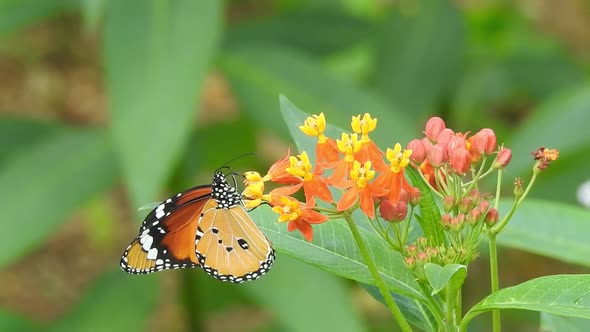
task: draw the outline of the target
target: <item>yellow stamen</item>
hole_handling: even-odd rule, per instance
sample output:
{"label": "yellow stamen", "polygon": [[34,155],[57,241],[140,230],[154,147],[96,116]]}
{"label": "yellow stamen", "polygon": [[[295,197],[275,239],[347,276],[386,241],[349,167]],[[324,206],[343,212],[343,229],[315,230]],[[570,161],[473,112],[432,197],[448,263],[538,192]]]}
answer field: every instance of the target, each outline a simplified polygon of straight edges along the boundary
{"label": "yellow stamen", "polygon": [[360,113],[358,116],[353,116],[352,119],[351,126],[353,131],[358,134],[361,134],[361,142],[364,143],[370,142],[370,138],[369,138],[368,134],[374,130],[375,130],[377,123],[377,119],[372,118],[369,113],[365,113],[361,119]]}
{"label": "yellow stamen", "polygon": [[349,163],[354,161],[354,157],[353,154],[359,151],[361,147],[361,143],[358,139],[358,134],[350,134],[342,133],[342,139],[336,141],[338,149],[345,154],[344,160]]}
{"label": "yellow stamen", "polygon": [[281,204],[273,207],[272,210],[279,215],[278,222],[292,221],[297,219],[301,214],[301,209],[300,205],[298,201],[294,199],[290,199],[282,195],[281,200]]}
{"label": "yellow stamen", "polygon": [[314,115],[307,117],[305,121],[303,126],[299,126],[299,129],[304,133],[309,136],[318,136],[318,143],[325,143],[326,139],[325,135],[323,134],[326,128],[326,122],[324,114],[320,113],[319,115]]}
{"label": "yellow stamen", "polygon": [[403,152],[400,143],[396,143],[393,150],[388,148],[386,152],[386,156],[387,160],[391,162],[391,172],[398,173],[409,164],[411,155],[413,150],[408,150],[404,149]]}
{"label": "yellow stamen", "polygon": [[350,179],[357,182],[357,188],[365,188],[367,184],[375,175],[375,171],[371,170],[371,161],[366,162],[361,166],[359,161],[355,160],[353,163],[353,166],[350,172]]}
{"label": "yellow stamen", "polygon": [[286,172],[290,174],[301,178],[305,181],[310,181],[313,175],[312,170],[312,166],[309,158],[306,152],[304,151],[297,157],[292,156],[289,158],[290,166],[286,168]]}

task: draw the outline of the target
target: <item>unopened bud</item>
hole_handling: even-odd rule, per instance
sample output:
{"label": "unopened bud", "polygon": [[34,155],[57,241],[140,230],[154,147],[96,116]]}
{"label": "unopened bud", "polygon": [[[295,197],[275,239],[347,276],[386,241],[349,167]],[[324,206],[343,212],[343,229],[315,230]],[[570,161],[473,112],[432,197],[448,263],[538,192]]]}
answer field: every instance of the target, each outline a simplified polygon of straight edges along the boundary
{"label": "unopened bud", "polygon": [[380,214],[384,220],[392,222],[399,222],[403,221],[406,217],[408,208],[407,207],[407,203],[401,200],[396,203],[392,203],[391,201],[386,199],[387,200],[382,201],[379,207]]}
{"label": "unopened bud", "polygon": [[439,167],[448,160],[448,157],[445,146],[438,144],[433,145],[427,154],[427,157],[429,162],[433,167],[437,168]]}
{"label": "unopened bud", "polygon": [[455,204],[455,197],[451,195],[448,195],[444,197],[442,202],[443,204],[443,208],[445,212],[450,212],[453,208]]}
{"label": "unopened bud", "polygon": [[415,258],[411,257],[407,257],[404,261],[405,266],[409,269],[411,270],[415,268],[416,266],[416,262]]}
{"label": "unopened bud", "polygon": [[480,202],[480,203],[477,208],[478,210],[479,208],[480,213],[483,214],[487,212],[489,208],[490,204],[489,202],[484,200],[485,201]]}
{"label": "unopened bud", "polygon": [[484,219],[485,223],[489,226],[493,226],[497,222],[499,218],[499,214],[497,210],[494,208],[490,208],[487,213]]}
{"label": "unopened bud", "polygon": [[482,215],[479,209],[475,208],[477,209],[472,209],[466,216],[466,220],[470,225],[474,225],[478,222]]}
{"label": "unopened bud", "polygon": [[488,128],[485,128],[480,130],[477,134],[476,133],[472,142],[475,146],[475,150],[480,154],[487,155],[491,154],[496,148],[496,136],[493,130]]}
{"label": "unopened bud", "polygon": [[471,156],[468,150],[464,148],[459,148],[454,150],[450,156],[450,162],[452,170],[457,174],[464,175],[470,170],[471,166]]}
{"label": "unopened bud", "polygon": [[459,202],[458,208],[461,213],[466,213],[470,210],[472,202],[472,200],[468,197],[463,197]]}
{"label": "unopened bud", "polygon": [[506,148],[502,148],[498,153],[495,160],[492,165],[493,169],[502,169],[506,167],[510,162],[512,157],[512,153],[510,149]]}
{"label": "unopened bud", "polygon": [[408,191],[408,199],[409,203],[411,206],[415,206],[419,204],[422,198],[422,196],[420,190],[416,188],[413,188],[416,190],[412,190]]}
{"label": "unopened bud", "polygon": [[446,149],[447,146],[450,141],[455,135],[454,131],[448,128],[446,128],[441,131],[437,138],[436,143],[442,146]]}
{"label": "unopened bud", "polygon": [[451,219],[452,221],[452,216],[448,214],[443,214],[441,217],[441,225],[442,223],[443,227],[448,228],[450,227]]}
{"label": "unopened bud", "polygon": [[426,148],[421,140],[415,139],[413,139],[413,140],[409,142],[406,148],[406,150],[411,150],[412,154],[410,156],[410,160],[417,164],[420,164],[425,160],[426,156]]}
{"label": "unopened bud", "polygon": [[478,190],[474,189],[469,192],[468,197],[471,199],[472,203],[472,207],[478,206],[476,205],[479,204],[480,201],[482,196],[480,192]]}
{"label": "unopened bud", "polygon": [[446,128],[445,122],[439,117],[431,117],[427,122],[426,124],[424,133],[432,142],[436,142],[440,132]]}
{"label": "unopened bud", "polygon": [[418,237],[416,241],[419,246],[419,247],[424,248],[427,246],[428,242],[428,241],[425,237],[421,236],[419,237]]}

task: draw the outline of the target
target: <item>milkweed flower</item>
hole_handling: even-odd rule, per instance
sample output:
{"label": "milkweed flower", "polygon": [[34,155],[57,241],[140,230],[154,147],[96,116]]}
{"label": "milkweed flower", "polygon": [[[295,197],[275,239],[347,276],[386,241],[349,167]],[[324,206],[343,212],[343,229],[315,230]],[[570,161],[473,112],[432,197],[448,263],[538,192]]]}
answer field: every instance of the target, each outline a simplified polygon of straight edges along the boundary
{"label": "milkweed flower", "polygon": [[312,172],[312,166],[307,154],[304,150],[298,157],[291,156],[289,159],[291,164],[284,170],[288,173],[300,179],[300,183],[295,185],[294,188],[303,187],[306,198],[308,201],[312,199],[312,197],[316,197],[328,203],[334,202],[332,196],[326,184],[326,180],[320,176],[321,172],[320,170],[316,170],[316,172]]}
{"label": "milkweed flower", "polygon": [[408,192],[417,190],[408,183],[405,177],[404,169],[410,162],[410,157],[412,154],[412,150],[403,150],[402,152],[401,144],[396,143],[393,149],[388,148],[386,152],[386,157],[390,164],[389,169],[381,173],[381,175],[375,180],[375,186],[387,190],[387,199],[394,203],[399,201],[402,190],[403,189]]}
{"label": "milkweed flower", "polygon": [[334,139],[325,136],[324,133],[326,129],[326,122],[324,114],[320,113],[319,115],[314,115],[307,117],[302,126],[298,128],[305,134],[309,136],[317,137],[316,152],[316,164],[323,166],[329,166],[329,163],[338,161],[339,157],[339,153]]}
{"label": "milkweed flower", "polygon": [[308,203],[315,203],[312,201],[307,203],[310,205],[300,203],[299,201],[291,197],[286,196],[282,196],[277,205],[273,206],[272,210],[279,215],[279,222],[288,222],[288,231],[299,230],[306,240],[312,241],[313,237],[313,233],[312,224],[319,224],[328,220],[328,217],[320,213],[313,210],[313,205]]}
{"label": "milkweed flower", "polygon": [[370,113],[365,113],[361,118],[360,114],[352,117],[351,126],[354,133],[362,135],[360,141],[361,145],[359,151],[355,153],[355,159],[364,164],[367,161],[371,161],[375,169],[382,169],[386,166],[383,160],[383,154],[374,142],[370,139],[369,134],[376,129],[377,123],[377,119],[371,117]]}
{"label": "milkweed flower", "polygon": [[355,160],[349,174],[348,187],[347,191],[342,196],[337,205],[337,210],[342,211],[347,210],[353,206],[353,204],[360,200],[360,206],[362,211],[370,218],[374,218],[374,198],[384,194],[385,193],[384,189],[376,187],[369,183],[375,175],[375,171],[371,169],[371,161],[368,161],[361,165],[359,161]]}

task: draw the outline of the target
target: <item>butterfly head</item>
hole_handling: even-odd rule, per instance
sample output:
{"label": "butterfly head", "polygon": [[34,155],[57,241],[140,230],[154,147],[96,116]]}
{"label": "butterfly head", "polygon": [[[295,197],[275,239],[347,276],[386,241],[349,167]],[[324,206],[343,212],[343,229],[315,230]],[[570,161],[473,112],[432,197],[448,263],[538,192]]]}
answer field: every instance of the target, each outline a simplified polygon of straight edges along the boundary
{"label": "butterfly head", "polygon": [[236,187],[229,184],[225,175],[219,171],[215,173],[211,187],[212,191],[212,198],[216,200],[219,208],[228,209],[236,205],[240,204],[242,198]]}

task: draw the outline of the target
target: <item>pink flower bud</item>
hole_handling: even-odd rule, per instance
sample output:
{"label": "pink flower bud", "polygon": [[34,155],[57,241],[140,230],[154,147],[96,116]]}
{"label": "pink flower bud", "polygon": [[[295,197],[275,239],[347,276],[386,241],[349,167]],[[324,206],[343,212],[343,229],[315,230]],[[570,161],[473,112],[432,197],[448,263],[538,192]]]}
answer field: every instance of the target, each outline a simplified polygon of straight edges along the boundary
{"label": "pink flower bud", "polygon": [[448,155],[450,156],[453,152],[454,150],[461,149],[466,149],[466,142],[465,140],[462,136],[456,135],[450,138],[446,146]]}
{"label": "pink flower bud", "polygon": [[428,153],[432,147],[433,145],[433,143],[427,138],[429,137],[425,137],[421,139],[421,141],[423,144],[425,148],[426,153]]}
{"label": "pink flower bud", "polygon": [[413,140],[409,142],[406,148],[407,150],[411,150],[412,152],[410,159],[417,164],[420,164],[425,160],[426,156],[426,149],[422,141],[417,139],[413,139]]}
{"label": "pink flower bud", "polygon": [[446,128],[445,122],[439,117],[432,117],[427,121],[424,133],[432,142],[436,142],[438,136],[440,132]]}
{"label": "pink flower bud", "polygon": [[499,214],[497,210],[494,208],[490,208],[487,213],[484,219],[485,223],[489,226],[493,226],[497,222],[499,218]]}
{"label": "pink flower bud", "polygon": [[459,202],[458,208],[461,213],[467,213],[471,206],[472,202],[472,200],[468,197],[463,197]]}
{"label": "pink flower bud", "polygon": [[475,225],[480,218],[481,216],[481,212],[478,210],[480,209],[473,209],[467,214],[466,218],[467,222],[472,225]]}
{"label": "pink flower bud", "polygon": [[420,190],[416,188],[413,189],[415,190],[412,190],[408,191],[408,201],[410,205],[415,206],[421,202],[422,196]]}
{"label": "pink flower bud", "polygon": [[386,199],[382,201],[379,207],[380,213],[383,219],[392,222],[400,222],[404,220],[407,215],[407,203],[401,200],[396,203],[391,202],[391,201]]}
{"label": "pink flower bud", "polygon": [[411,257],[407,257],[404,261],[405,266],[409,269],[411,270],[415,268],[416,267],[416,263],[415,258]]}
{"label": "pink flower bud", "polygon": [[493,164],[494,169],[500,169],[504,168],[510,163],[512,155],[511,150],[507,148],[502,148],[498,153],[496,157],[496,159]]}
{"label": "pink flower bud", "polygon": [[488,155],[492,153],[496,148],[496,136],[493,130],[488,128],[484,128],[479,131],[474,137],[472,144],[474,144],[476,150],[479,154]]}
{"label": "pink flower bud", "polygon": [[446,149],[441,145],[437,143],[430,150],[427,155],[428,160],[431,165],[436,168],[440,167],[448,159]]}
{"label": "pink flower bud", "polygon": [[454,206],[455,201],[455,197],[451,195],[448,195],[444,197],[442,202],[444,211],[448,212],[452,210]]}
{"label": "pink flower bud", "polygon": [[488,201],[483,201],[478,205],[477,209],[479,209],[480,213],[483,214],[487,212],[489,208],[490,204]]}
{"label": "pink flower bud", "polygon": [[443,130],[442,130],[438,136],[436,142],[436,143],[441,145],[445,147],[447,146],[452,137],[456,136],[455,135],[454,131],[448,128],[447,128]]}
{"label": "pink flower bud", "polygon": [[464,148],[460,148],[454,150],[450,157],[450,162],[452,170],[457,174],[462,174],[460,175],[466,174],[470,170],[471,164],[471,156],[468,150]]}
{"label": "pink flower bud", "polygon": [[450,227],[450,224],[452,219],[451,215],[447,214],[443,214],[441,217],[441,225],[442,223],[443,227],[447,227],[446,228]]}

